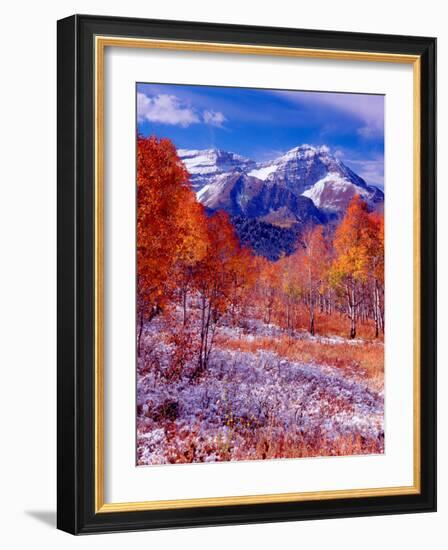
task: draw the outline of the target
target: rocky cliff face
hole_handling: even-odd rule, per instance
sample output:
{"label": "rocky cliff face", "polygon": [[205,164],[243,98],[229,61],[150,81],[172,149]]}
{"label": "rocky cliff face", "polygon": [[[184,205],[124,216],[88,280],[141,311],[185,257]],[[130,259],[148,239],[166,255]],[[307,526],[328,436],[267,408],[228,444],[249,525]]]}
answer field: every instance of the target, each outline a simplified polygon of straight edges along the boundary
{"label": "rocky cliff face", "polygon": [[285,187],[276,183],[265,182],[255,177],[238,172],[217,176],[212,183],[205,186],[197,193],[198,200],[208,208],[212,210],[222,209],[233,215],[254,218],[259,218],[270,215],[274,215],[278,210],[288,214],[293,224],[298,222],[307,223],[318,223],[323,221],[322,213],[316,207],[311,199],[305,196],[297,195]]}

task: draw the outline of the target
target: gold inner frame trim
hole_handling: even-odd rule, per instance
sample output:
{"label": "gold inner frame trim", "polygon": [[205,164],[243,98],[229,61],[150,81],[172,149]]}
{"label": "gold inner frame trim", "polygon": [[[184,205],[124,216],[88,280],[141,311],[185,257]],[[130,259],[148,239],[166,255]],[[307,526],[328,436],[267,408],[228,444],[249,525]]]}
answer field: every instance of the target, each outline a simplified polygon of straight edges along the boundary
{"label": "gold inner frame trim", "polygon": [[[130,38],[110,36],[96,36],[94,48],[95,62],[95,254],[95,354],[94,362],[95,376],[95,513],[121,512],[269,503],[291,502],[419,494],[421,483],[421,466],[420,447],[421,437],[420,414],[421,400],[420,377],[420,249],[421,237],[420,200],[420,159],[421,155],[420,132],[420,117],[421,103],[420,99],[421,77],[419,56],[383,53],[262,46],[255,45]],[[413,485],[406,486],[255,495],[113,503],[106,503],[104,499],[104,56],[106,47],[139,48],[166,50],[292,57],[335,60],[362,61],[413,64],[413,70],[413,219],[414,257],[413,272],[414,323],[413,374]]]}

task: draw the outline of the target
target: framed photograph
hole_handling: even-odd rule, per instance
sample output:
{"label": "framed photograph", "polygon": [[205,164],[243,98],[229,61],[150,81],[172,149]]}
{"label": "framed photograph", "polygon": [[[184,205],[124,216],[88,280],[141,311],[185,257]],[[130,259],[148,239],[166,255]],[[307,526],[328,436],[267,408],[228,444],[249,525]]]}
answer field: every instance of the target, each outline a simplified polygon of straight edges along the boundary
{"label": "framed photograph", "polygon": [[58,22],[58,527],[72,534],[435,511],[436,507],[436,373],[435,38],[426,38],[75,15]]}

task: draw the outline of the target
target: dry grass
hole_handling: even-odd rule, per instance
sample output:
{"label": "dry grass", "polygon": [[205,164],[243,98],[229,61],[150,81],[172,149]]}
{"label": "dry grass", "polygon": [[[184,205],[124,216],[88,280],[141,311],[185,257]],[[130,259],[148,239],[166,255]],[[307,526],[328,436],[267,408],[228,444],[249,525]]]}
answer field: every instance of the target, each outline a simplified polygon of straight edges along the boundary
{"label": "dry grass", "polygon": [[[303,458],[337,456],[347,456],[384,453],[384,438],[363,437],[359,434],[340,435],[334,439],[318,433],[307,434],[289,433],[277,427],[265,427],[252,430],[243,430],[237,427],[228,432],[227,436],[218,436],[214,438],[204,438],[198,426],[192,426],[190,430],[184,429],[179,430],[175,423],[170,423],[165,426],[167,437],[165,452],[167,457],[160,460],[160,464],[169,463],[175,464],[205,462],[212,454],[217,461],[266,460],[272,459]],[[139,464],[145,463],[138,457]]]}
{"label": "dry grass", "polygon": [[[324,336],[333,335],[345,338],[349,338],[350,330],[350,322],[346,314],[334,312],[330,315],[316,311],[315,316],[315,328],[316,334]],[[375,325],[373,320],[369,319],[364,322],[357,322],[357,333],[356,337],[364,340],[375,341],[384,341],[384,336],[381,332],[377,338],[375,338]],[[308,330],[309,322],[309,316],[303,307],[294,312],[294,326],[298,329]],[[274,322],[286,330],[286,319],[284,313],[280,315],[276,316]]]}
{"label": "dry grass", "polygon": [[[349,337],[349,321],[346,315],[339,314],[325,315],[327,314],[317,313],[315,319],[316,333],[322,335],[337,335],[345,338]],[[370,319],[363,323],[358,322],[357,327],[357,338],[378,342],[379,341],[384,341],[384,336],[381,332],[377,339],[375,339],[375,328],[374,321]]]}
{"label": "dry grass", "polygon": [[[262,414],[253,411],[257,409],[241,407],[234,394],[228,397],[226,379],[218,376],[218,361],[214,375],[200,380],[193,386],[197,394],[190,399],[195,418],[191,421],[190,401],[184,396],[173,394],[173,384],[181,384],[178,377],[163,378],[157,386],[159,390],[165,384],[171,389],[165,396],[155,396],[154,402],[138,411],[138,444],[137,459],[139,464],[189,463],[210,461],[256,460],[374,454],[384,453],[384,433],[377,413],[368,405],[366,414],[372,414],[372,430],[361,430],[354,425],[348,430],[327,430],[323,424],[316,423],[311,413],[311,424],[302,421],[302,409],[306,410],[306,403],[295,403],[296,411],[295,421],[285,423],[274,401],[262,401]],[[360,326],[357,340],[351,341],[347,339],[345,318],[323,316],[317,319],[317,336],[312,338],[305,331],[294,336],[269,325],[267,331],[246,327],[246,335],[242,329],[217,332],[214,350],[224,357],[225,366],[245,358],[233,352],[256,354],[261,350],[274,353],[277,357],[293,362],[326,366],[339,369],[345,377],[362,382],[361,386],[375,392],[384,390],[384,345],[382,339],[373,339],[373,324]],[[331,420],[341,414],[349,419],[357,413],[356,404],[351,397],[327,392],[325,384],[313,389],[312,399],[318,404],[318,417]],[[246,355],[246,368],[258,360],[256,355]],[[157,353],[170,353],[169,358],[173,361],[172,349],[161,346]],[[154,443],[147,435],[158,432],[160,439]],[[184,349],[186,342],[175,340],[175,346]],[[152,363],[149,370],[145,368],[140,375],[151,375]],[[281,370],[267,368],[270,377]],[[245,406],[248,401],[250,392],[245,393]],[[218,384],[217,392],[213,392],[213,384]],[[379,402],[383,397],[370,396]],[[279,394],[284,397],[290,388]],[[270,393],[267,384],[264,393]]]}
{"label": "dry grass", "polygon": [[348,375],[368,379],[370,385],[376,389],[382,389],[384,381],[384,347],[382,343],[377,341],[368,341],[362,344],[344,343],[334,343],[310,339],[301,339],[287,336],[279,337],[263,337],[219,340],[217,344],[224,348],[255,353],[258,350],[271,351],[289,360],[305,363],[312,363],[324,365],[341,369]]}
{"label": "dry grass", "polygon": [[249,439],[247,449],[241,449],[234,454],[233,460],[262,459],[295,458],[360,455],[367,454],[382,454],[384,450],[384,439],[366,438],[358,434],[342,436],[332,439],[322,436],[309,437],[291,436],[283,432],[273,437],[269,434],[261,432],[254,437],[255,447]]}

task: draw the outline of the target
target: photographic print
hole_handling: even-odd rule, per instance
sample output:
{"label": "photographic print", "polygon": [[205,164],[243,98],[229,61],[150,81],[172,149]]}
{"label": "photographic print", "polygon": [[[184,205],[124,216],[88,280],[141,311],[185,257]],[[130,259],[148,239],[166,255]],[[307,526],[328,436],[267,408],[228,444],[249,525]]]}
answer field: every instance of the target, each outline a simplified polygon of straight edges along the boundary
{"label": "photographic print", "polygon": [[136,84],[137,211],[136,244],[137,465],[147,465],[382,454],[385,448],[384,417],[384,162],[384,95],[143,83]]}
{"label": "photographic print", "polygon": [[57,527],[69,533],[80,534],[427,512],[436,511],[436,38],[423,37],[82,15],[74,15],[58,21],[58,440]]}

